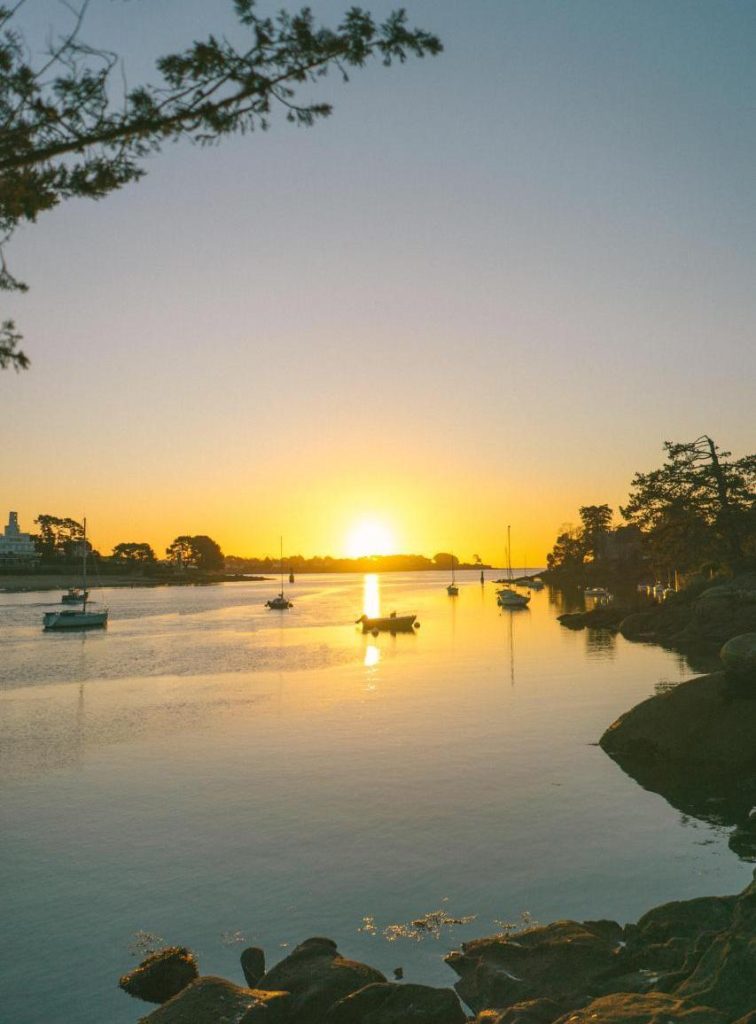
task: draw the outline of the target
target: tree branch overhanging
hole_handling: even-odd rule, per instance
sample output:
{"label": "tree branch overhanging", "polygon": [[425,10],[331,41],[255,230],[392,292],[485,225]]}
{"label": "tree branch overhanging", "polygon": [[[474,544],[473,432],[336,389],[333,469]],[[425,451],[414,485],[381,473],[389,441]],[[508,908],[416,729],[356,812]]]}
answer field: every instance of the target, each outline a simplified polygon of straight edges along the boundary
{"label": "tree branch overhanging", "polygon": [[[144,175],[143,159],[169,141],[185,139],[201,144],[268,127],[277,107],[288,121],[308,127],[332,112],[328,103],[297,96],[304,89],[311,90],[333,69],[346,81],[348,68],[360,68],[373,58],[386,65],[442,52],[441,42],[431,32],[409,27],[402,8],[378,23],[362,8],[350,7],[335,30],[316,25],[309,7],[292,14],[282,11],[274,18],[258,15],[255,0],[231,0],[246,46],[242,48],[212,34],[180,51],[161,57],[155,65],[160,80],[127,90],[119,106],[112,101],[111,79],[119,61],[115,53],[90,47],[80,40],[89,0],[79,0],[78,7],[67,3],[73,23],[56,43],[51,42],[44,60],[35,68],[21,33],[12,26],[23,0],[12,5],[0,4],[0,290],[26,290],[7,268],[2,248],[20,222],[30,222],[65,199],[76,197],[101,198]],[[28,358],[17,348],[21,338],[11,321],[5,321],[0,351],[0,368],[28,366]]]}

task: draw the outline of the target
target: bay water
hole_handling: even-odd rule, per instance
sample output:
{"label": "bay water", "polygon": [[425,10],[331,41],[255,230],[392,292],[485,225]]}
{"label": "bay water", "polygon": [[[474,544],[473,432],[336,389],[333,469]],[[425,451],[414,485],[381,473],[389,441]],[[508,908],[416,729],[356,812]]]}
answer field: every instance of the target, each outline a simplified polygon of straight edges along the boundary
{"label": "bay water", "polygon": [[[97,597],[111,608],[107,631],[42,633],[42,614],[59,595],[46,593],[0,594],[0,870],[4,927],[0,939],[0,1007],[13,1024],[133,1022],[150,1010],[117,990],[117,978],[160,940],[193,948],[203,971],[243,982],[237,957],[245,945],[262,945],[270,964],[311,934],[336,939],[342,953],[417,982],[450,986],[455,978],[442,956],[461,942],[527,920],[610,917],[626,923],[661,901],[740,891],[752,872],[727,847],[727,830],[687,817],[628,777],[595,744],[604,730],[623,710],[695,674],[682,656],[596,631],[570,632],[555,617],[582,604],[549,588],[534,594],[526,611],[500,610],[492,583],[481,586],[477,573],[458,572],[459,597],[447,596],[445,573],[302,576],[287,590],[294,607],[285,613],[264,608],[278,581],[199,586],[105,589]],[[364,634],[353,622],[362,612],[418,614],[415,634]],[[434,911],[466,923],[429,928],[411,924]]]}

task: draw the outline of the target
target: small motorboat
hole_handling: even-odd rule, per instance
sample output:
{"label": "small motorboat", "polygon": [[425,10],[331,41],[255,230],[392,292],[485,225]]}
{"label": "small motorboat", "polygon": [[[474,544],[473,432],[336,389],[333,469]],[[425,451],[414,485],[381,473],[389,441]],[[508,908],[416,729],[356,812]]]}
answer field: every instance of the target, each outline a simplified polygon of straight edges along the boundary
{"label": "small motorboat", "polygon": [[458,596],[459,589],[455,579],[455,556],[451,555],[451,583],[446,587],[448,596]]}
{"label": "small motorboat", "polygon": [[394,633],[399,632],[412,632],[414,628],[419,628],[419,624],[416,620],[416,615],[397,616],[395,612],[386,617],[370,617],[364,614],[356,620],[356,624],[361,624],[364,633],[370,632],[375,634],[381,631]]}
{"label": "small motorboat", "polygon": [[602,587],[586,587],[584,590],[584,594],[587,596],[600,597],[608,597],[609,593],[606,588]]}
{"label": "small motorboat", "polygon": [[68,591],[61,596],[61,603],[66,604],[79,604],[84,602],[89,596],[89,592],[76,587],[72,588],[69,588]]}

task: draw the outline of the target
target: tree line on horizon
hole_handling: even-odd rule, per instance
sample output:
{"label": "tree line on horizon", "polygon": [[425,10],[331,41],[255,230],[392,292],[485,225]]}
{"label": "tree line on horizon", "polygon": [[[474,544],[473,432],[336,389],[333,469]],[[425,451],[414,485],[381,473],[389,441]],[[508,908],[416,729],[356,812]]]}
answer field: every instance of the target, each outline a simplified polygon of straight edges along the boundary
{"label": "tree line on horizon", "polygon": [[[113,566],[126,571],[197,570],[205,572],[252,573],[275,574],[283,570],[287,573],[358,571],[414,571],[438,569],[450,570],[453,564],[458,570],[492,568],[475,553],[470,562],[461,561],[449,552],[437,552],[432,558],[414,554],[370,555],[357,558],[340,558],[329,556],[315,556],[308,558],[298,554],[287,556],[282,565],[280,558],[271,556],[226,556],[217,542],[207,535],[178,535],[166,549],[164,559],[159,559],[152,546],[146,542],[120,542],[113,547],[110,555],[103,555],[86,540],[87,552],[103,566]],[[41,513],[34,521],[39,526],[39,533],[31,535],[42,564],[61,566],[75,563],[81,558],[84,539],[84,525],[71,518]]]}
{"label": "tree line on horizon", "polygon": [[734,459],[706,434],[689,442],[663,442],[667,458],[661,467],[646,473],[637,472],[632,479],[627,503],[618,509],[625,524],[613,527],[614,513],[608,504],[580,506],[580,525],[563,525],[547,558],[547,565],[554,575],[581,575],[612,571],[641,578],[652,574],[658,579],[676,572],[685,574],[711,569],[726,569],[735,574],[756,568],[756,454]]}

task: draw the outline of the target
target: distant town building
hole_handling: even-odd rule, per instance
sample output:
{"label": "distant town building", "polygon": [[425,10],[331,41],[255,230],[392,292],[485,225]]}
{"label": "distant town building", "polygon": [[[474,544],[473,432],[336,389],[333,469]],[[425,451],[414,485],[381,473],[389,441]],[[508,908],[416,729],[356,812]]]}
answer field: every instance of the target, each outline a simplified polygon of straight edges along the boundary
{"label": "distant town building", "polygon": [[0,537],[0,565],[21,562],[26,563],[35,560],[39,557],[30,534],[20,532],[18,521],[18,514],[14,511],[10,511],[8,524],[4,527],[4,532]]}

